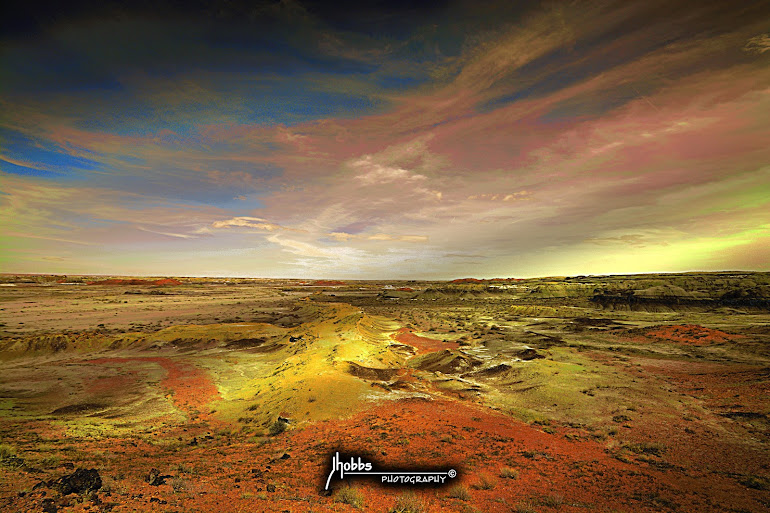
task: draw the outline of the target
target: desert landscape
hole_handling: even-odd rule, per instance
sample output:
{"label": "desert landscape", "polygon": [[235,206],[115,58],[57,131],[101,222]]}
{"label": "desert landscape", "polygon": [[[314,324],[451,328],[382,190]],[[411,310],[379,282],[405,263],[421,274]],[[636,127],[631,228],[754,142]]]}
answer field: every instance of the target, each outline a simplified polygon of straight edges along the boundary
{"label": "desert landscape", "polygon": [[770,513],[770,2],[666,0],[194,0],[72,0],[61,2],[10,0],[0,16],[0,513]]}
{"label": "desert landscape", "polygon": [[[192,512],[199,511],[552,512],[767,511],[770,507],[770,441],[768,430],[770,371],[770,273],[722,272],[524,279],[463,279],[440,282],[157,277],[143,278],[48,275],[3,275],[1,279],[0,402],[0,510],[4,511],[127,511]],[[353,475],[333,482],[329,492],[323,487],[334,451],[364,456],[384,468],[455,468],[458,477],[442,486],[393,486]]]}

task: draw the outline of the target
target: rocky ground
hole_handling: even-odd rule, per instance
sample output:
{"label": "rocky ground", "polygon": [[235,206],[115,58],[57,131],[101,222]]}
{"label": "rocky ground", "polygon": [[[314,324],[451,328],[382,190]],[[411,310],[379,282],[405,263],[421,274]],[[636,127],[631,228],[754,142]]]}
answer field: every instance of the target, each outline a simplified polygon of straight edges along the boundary
{"label": "rocky ground", "polygon": [[[456,511],[545,512],[770,511],[770,440],[768,430],[770,367],[770,276],[766,273],[693,273],[689,274],[431,282],[355,282],[283,280],[30,276],[0,276],[0,511],[348,511],[403,512]],[[333,482],[333,492],[322,491],[334,451],[364,456],[384,468],[455,468],[459,475],[444,487],[387,487],[364,477]]]}

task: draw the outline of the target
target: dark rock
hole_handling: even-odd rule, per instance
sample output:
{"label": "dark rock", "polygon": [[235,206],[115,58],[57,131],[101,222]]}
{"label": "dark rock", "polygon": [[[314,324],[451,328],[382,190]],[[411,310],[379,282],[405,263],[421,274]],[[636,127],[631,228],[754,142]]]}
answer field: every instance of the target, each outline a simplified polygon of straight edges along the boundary
{"label": "dark rock", "polygon": [[58,507],[55,503],[53,499],[47,498],[42,500],[42,511],[45,513],[57,513],[58,509]]}
{"label": "dark rock", "polygon": [[275,485],[272,484],[268,484],[266,488],[267,492],[271,492],[271,493],[276,491],[276,489]]}
{"label": "dark rock", "polygon": [[100,489],[102,485],[102,481],[96,469],[90,469],[78,468],[74,473],[60,478],[54,481],[50,486],[63,495],[67,495],[71,493],[77,493],[79,494]]}
{"label": "dark rock", "polygon": [[347,372],[352,375],[363,379],[381,381],[387,381],[393,378],[400,370],[396,368],[378,368],[366,367],[354,362],[348,362],[348,367]]}
{"label": "dark rock", "polygon": [[539,359],[546,358],[540,354],[535,350],[531,348],[527,348],[517,353],[516,356],[522,360],[527,361],[535,359]]}
{"label": "dark rock", "polygon": [[152,468],[149,473],[146,480],[150,485],[154,486],[158,486],[164,484],[167,476],[163,476],[158,469]]}

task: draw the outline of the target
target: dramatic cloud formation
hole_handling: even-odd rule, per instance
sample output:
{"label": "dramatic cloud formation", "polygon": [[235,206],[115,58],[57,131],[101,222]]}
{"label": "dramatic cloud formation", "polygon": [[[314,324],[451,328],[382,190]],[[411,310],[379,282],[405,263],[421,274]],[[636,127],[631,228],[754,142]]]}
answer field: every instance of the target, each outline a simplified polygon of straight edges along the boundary
{"label": "dramatic cloud formation", "polygon": [[544,2],[443,2],[415,8],[406,4],[260,0],[256,2],[214,2],[184,9],[172,1],[126,8],[110,3],[75,3],[51,12],[20,5],[4,21],[0,64],[0,271],[17,272],[385,278],[431,278],[556,275],[770,268],[770,8],[763,2],[741,4],[656,1]]}

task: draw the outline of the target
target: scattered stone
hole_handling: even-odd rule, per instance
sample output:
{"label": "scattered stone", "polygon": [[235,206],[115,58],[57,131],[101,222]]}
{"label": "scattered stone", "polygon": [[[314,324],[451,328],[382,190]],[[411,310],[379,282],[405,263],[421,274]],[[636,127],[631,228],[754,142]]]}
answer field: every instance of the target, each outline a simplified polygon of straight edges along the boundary
{"label": "scattered stone", "polygon": [[522,360],[529,361],[535,359],[542,359],[546,357],[542,355],[535,350],[531,348],[527,348],[518,352],[516,356]]}
{"label": "scattered stone", "polygon": [[42,500],[42,509],[43,513],[56,513],[58,512],[58,508],[53,499],[47,498]]}
{"label": "scattered stone", "polygon": [[63,495],[67,495],[71,493],[76,493],[81,494],[86,492],[99,490],[102,485],[101,477],[96,469],[90,469],[78,468],[72,474],[59,478],[48,485]]}
{"label": "scattered stone", "polygon": [[276,491],[276,488],[274,484],[268,484],[266,488],[267,492],[269,492],[271,493]]}
{"label": "scattered stone", "polygon": [[158,469],[152,468],[149,473],[146,480],[150,485],[154,486],[158,486],[164,484],[167,476],[163,476]]}

